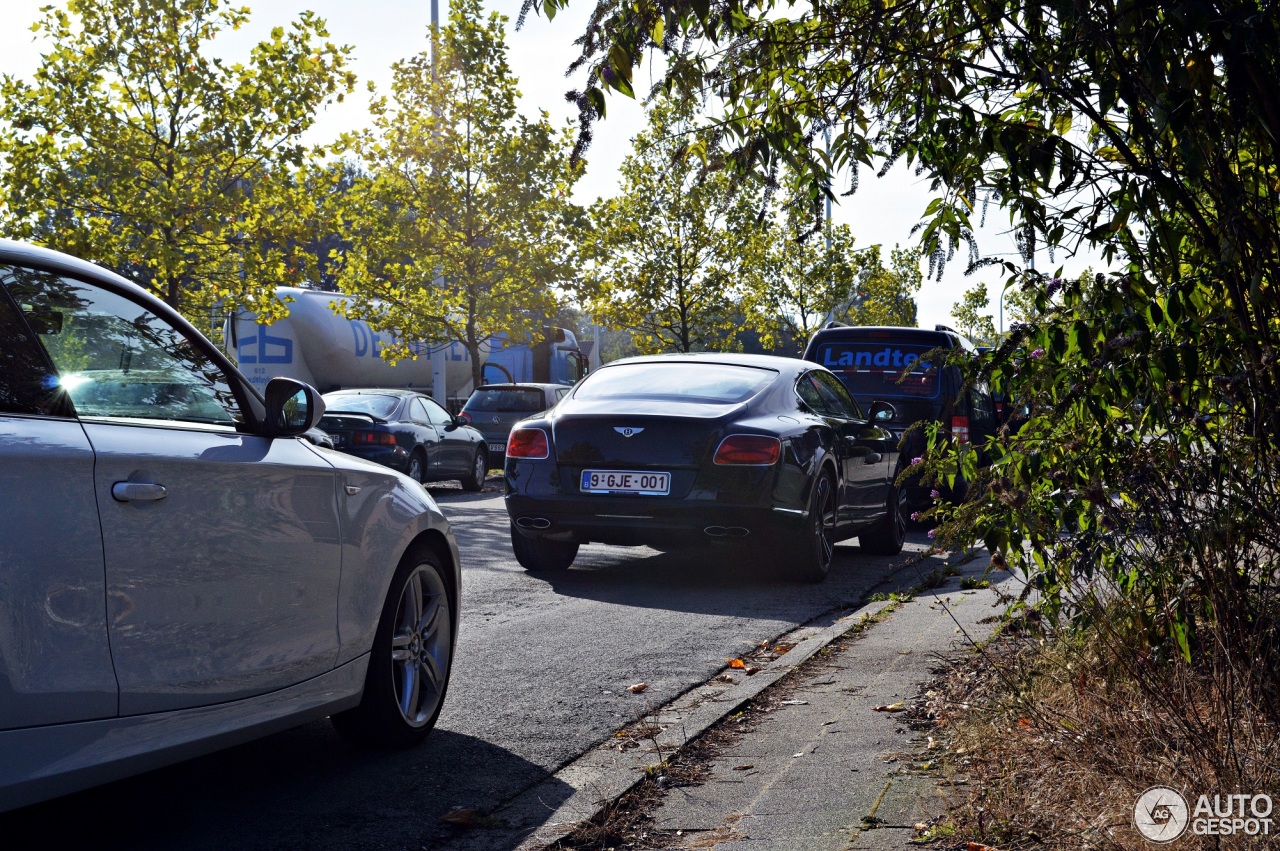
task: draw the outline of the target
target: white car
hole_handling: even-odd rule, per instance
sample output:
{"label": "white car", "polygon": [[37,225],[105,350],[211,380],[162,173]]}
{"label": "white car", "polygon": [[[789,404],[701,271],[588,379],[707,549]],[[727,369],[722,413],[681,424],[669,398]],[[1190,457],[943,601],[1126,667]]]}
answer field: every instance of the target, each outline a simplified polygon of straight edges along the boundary
{"label": "white car", "polygon": [[168,306],[114,273],[56,252],[0,239],[0,722],[0,812],[150,769],[329,715],[342,734],[373,745],[404,747],[420,741],[436,722],[447,688],[456,637],[460,574],[457,544],[442,513],[421,485],[398,472],[301,440],[325,411],[317,391],[291,379],[272,379],[263,399],[216,348]]}

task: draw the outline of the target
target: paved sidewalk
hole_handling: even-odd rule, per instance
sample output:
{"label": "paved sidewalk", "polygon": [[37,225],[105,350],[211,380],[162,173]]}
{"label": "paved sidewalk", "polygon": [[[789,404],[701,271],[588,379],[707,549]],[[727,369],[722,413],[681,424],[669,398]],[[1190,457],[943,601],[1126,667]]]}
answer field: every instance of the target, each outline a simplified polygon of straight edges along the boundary
{"label": "paved sidewalk", "polygon": [[[961,573],[905,602],[874,601],[849,614],[834,613],[777,639],[793,647],[749,675],[731,669],[644,717],[645,732],[625,732],[593,749],[485,817],[481,824],[441,846],[456,851],[539,851],[556,842],[612,804],[675,752],[753,702],[765,701],[776,707],[713,760],[708,778],[697,786],[673,786],[652,815],[665,843],[727,851],[826,851],[830,849],[903,849],[914,835],[914,824],[941,812],[945,805],[936,775],[912,763],[922,746],[921,736],[908,730],[902,712],[876,711],[875,707],[907,703],[919,695],[941,657],[990,634],[1000,611],[994,589],[962,590],[962,579],[981,577],[989,562],[985,556],[949,562]],[[919,565],[901,567],[874,591],[903,592],[917,585],[928,572],[947,566],[939,557],[927,557]],[[762,696],[782,680],[785,702]],[[868,617],[876,622],[856,631]],[[992,582],[1010,576],[999,571]]]}
{"label": "paved sidewalk", "polygon": [[[751,850],[902,849],[915,834],[914,825],[942,812],[946,806],[935,775],[918,768],[922,736],[907,729],[902,714],[874,710],[915,699],[939,659],[967,635],[977,640],[988,636],[995,624],[980,622],[999,612],[993,590],[961,590],[958,576],[941,588],[919,594],[835,652],[798,675],[800,683],[787,685],[786,698],[753,729],[714,760],[708,780],[700,785],[670,789],[651,826],[658,831],[678,831],[686,847]],[[964,575],[979,575],[987,564],[983,558],[962,566]]]}

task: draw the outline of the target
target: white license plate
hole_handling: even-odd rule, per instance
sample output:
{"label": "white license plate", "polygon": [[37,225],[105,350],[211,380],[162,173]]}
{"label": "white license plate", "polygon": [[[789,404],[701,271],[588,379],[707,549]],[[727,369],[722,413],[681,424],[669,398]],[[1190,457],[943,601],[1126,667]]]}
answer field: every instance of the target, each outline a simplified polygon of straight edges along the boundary
{"label": "white license plate", "polygon": [[505,453],[505,444],[501,443],[489,443],[488,445],[490,452],[501,453]]}
{"label": "white license plate", "polygon": [[646,495],[667,495],[670,489],[670,473],[599,470],[583,470],[581,480],[581,491],[592,493],[620,493]]}

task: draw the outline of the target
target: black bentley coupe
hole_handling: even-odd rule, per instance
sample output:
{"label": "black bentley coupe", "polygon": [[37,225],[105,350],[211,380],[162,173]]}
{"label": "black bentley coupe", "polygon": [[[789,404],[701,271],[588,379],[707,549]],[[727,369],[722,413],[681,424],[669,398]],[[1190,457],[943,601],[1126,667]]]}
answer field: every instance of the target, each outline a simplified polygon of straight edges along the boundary
{"label": "black bentley coupe", "polygon": [[663,550],[717,543],[735,543],[772,558],[786,574],[810,582],[822,582],[831,567],[834,542],[857,536],[863,549],[890,556],[901,551],[905,536],[902,495],[895,481],[904,464],[889,424],[897,414],[891,403],[875,401],[865,413],[834,374],[819,364],[783,357],[701,353],[630,358],[606,365],[589,375],[554,410],[517,424],[509,436],[505,468],[512,543],[517,560],[529,572],[561,570],[571,566],[580,544],[646,545]]}

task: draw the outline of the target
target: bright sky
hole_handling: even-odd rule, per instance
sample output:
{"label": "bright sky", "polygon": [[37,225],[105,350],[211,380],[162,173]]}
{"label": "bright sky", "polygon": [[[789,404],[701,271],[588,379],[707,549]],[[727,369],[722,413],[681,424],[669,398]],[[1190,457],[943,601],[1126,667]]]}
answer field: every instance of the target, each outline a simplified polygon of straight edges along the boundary
{"label": "bright sky", "polygon": [[[326,141],[345,131],[363,126],[367,122],[365,81],[372,80],[382,92],[389,88],[391,62],[426,50],[431,0],[238,0],[253,9],[249,26],[239,32],[218,36],[224,57],[239,59],[274,26],[286,25],[308,8],[326,20],[334,43],[353,45],[353,69],[360,79],[357,92],[344,103],[330,106],[315,131],[317,141]],[[573,118],[573,108],[563,100],[565,91],[581,87],[581,78],[567,79],[564,72],[578,52],[572,42],[582,33],[593,0],[576,0],[552,22],[531,13],[521,31],[514,30],[521,0],[488,0],[485,7],[509,16],[509,61],[520,83],[526,115],[544,108],[556,122]],[[851,225],[859,248],[879,244],[887,263],[890,248],[912,243],[910,232],[930,198],[926,185],[901,168],[880,180],[864,173],[857,194],[840,200],[832,219]],[[618,166],[630,149],[630,140],[643,125],[643,112],[637,103],[616,95],[608,99],[608,118],[597,126],[586,175],[577,187],[576,200],[585,204],[616,192]],[[39,18],[39,8],[56,0],[3,0],[5,26],[0,28],[0,73],[29,76],[38,65],[42,46],[35,43],[28,26]],[[963,257],[957,257],[940,282],[926,282],[917,299],[921,326],[950,321],[951,306],[980,279],[963,276]],[[978,234],[982,253],[1015,256],[1013,240],[993,227]],[[991,292],[993,316],[998,296],[997,278],[990,272],[985,279]],[[1066,273],[1076,274],[1089,264],[1067,262]],[[645,88],[645,69],[638,71],[637,90]],[[447,0],[440,0],[441,20],[447,17]],[[989,220],[1003,219],[993,210]]]}

